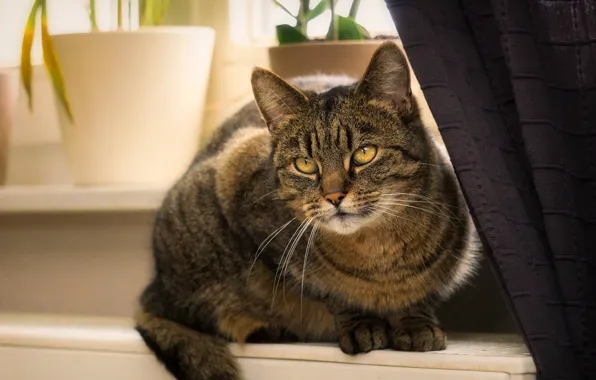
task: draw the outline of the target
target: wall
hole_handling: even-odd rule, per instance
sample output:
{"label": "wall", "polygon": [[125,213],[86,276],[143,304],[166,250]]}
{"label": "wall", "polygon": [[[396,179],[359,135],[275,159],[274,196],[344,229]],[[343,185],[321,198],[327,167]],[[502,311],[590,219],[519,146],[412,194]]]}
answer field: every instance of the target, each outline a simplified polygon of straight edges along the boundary
{"label": "wall", "polygon": [[209,86],[206,109],[203,127],[202,142],[224,120],[245,103],[252,99],[252,93],[250,85],[250,75],[254,66],[268,67],[267,47],[255,47],[235,44],[230,41],[229,20],[229,3],[234,1],[190,0],[173,1],[166,22],[175,25],[189,25],[187,24],[210,26],[216,30],[216,46],[213,59],[211,80]]}

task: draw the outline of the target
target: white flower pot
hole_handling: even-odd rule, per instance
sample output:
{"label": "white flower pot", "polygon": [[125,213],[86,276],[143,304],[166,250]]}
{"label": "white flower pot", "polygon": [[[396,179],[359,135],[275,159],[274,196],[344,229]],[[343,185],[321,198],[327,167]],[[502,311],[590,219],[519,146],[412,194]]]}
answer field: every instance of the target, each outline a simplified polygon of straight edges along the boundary
{"label": "white flower pot", "polygon": [[57,56],[62,68],[74,118],[74,124],[69,121],[61,105],[56,101],[66,156],[74,183],[78,185],[119,185],[128,184],[167,185],[176,180],[186,169],[196,152],[200,131],[213,51],[215,34],[213,29],[204,27],[155,27],[136,30],[57,35],[53,36]]}

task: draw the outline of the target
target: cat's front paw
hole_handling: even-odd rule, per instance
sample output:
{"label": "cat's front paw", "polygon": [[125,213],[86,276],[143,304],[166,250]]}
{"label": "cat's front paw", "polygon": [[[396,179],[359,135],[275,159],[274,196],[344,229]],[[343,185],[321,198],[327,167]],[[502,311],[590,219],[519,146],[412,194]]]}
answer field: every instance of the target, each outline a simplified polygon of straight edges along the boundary
{"label": "cat's front paw", "polygon": [[392,346],[395,350],[402,351],[414,351],[419,352],[438,351],[446,349],[446,344],[447,336],[441,327],[428,320],[423,323],[403,323],[398,327],[393,329],[391,335]]}
{"label": "cat's front paw", "polygon": [[360,353],[366,353],[375,350],[388,348],[390,341],[388,332],[389,332],[388,324],[384,320],[377,318],[363,318],[352,320],[342,324],[339,329],[339,345],[342,351],[349,355],[354,355]]}

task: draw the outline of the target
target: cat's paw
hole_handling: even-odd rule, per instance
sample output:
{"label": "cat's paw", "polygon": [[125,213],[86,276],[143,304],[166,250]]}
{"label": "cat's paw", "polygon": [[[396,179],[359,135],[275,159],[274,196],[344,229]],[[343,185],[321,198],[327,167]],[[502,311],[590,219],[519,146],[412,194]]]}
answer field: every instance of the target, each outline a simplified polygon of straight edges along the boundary
{"label": "cat's paw", "polygon": [[341,327],[339,331],[339,345],[342,351],[349,355],[354,355],[360,353],[366,353],[375,350],[388,348],[390,342],[388,325],[384,320],[377,318],[365,318],[354,320]]}
{"label": "cat's paw", "polygon": [[419,352],[438,351],[446,349],[447,336],[440,326],[439,326],[430,321],[422,323],[403,323],[399,328],[394,328],[391,334],[392,345],[395,350],[402,351],[414,351]]}

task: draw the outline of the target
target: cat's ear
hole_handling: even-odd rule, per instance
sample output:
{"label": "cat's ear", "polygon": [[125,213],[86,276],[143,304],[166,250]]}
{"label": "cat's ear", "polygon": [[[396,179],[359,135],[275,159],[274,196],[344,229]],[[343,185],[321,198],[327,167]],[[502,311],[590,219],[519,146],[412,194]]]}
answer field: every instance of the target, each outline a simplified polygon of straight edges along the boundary
{"label": "cat's ear", "polygon": [[404,111],[412,111],[414,104],[411,89],[411,81],[408,63],[404,54],[398,46],[392,42],[384,42],[375,52],[363,77],[356,88],[356,92],[364,96],[369,100],[375,100],[387,103],[392,107]]}
{"label": "cat's ear", "polygon": [[307,104],[307,97],[299,90],[285,81],[275,74],[268,70],[260,68],[255,68],[252,73],[251,81],[254,97],[257,105],[264,120],[271,131],[277,129],[280,125],[297,116],[304,108]]}

